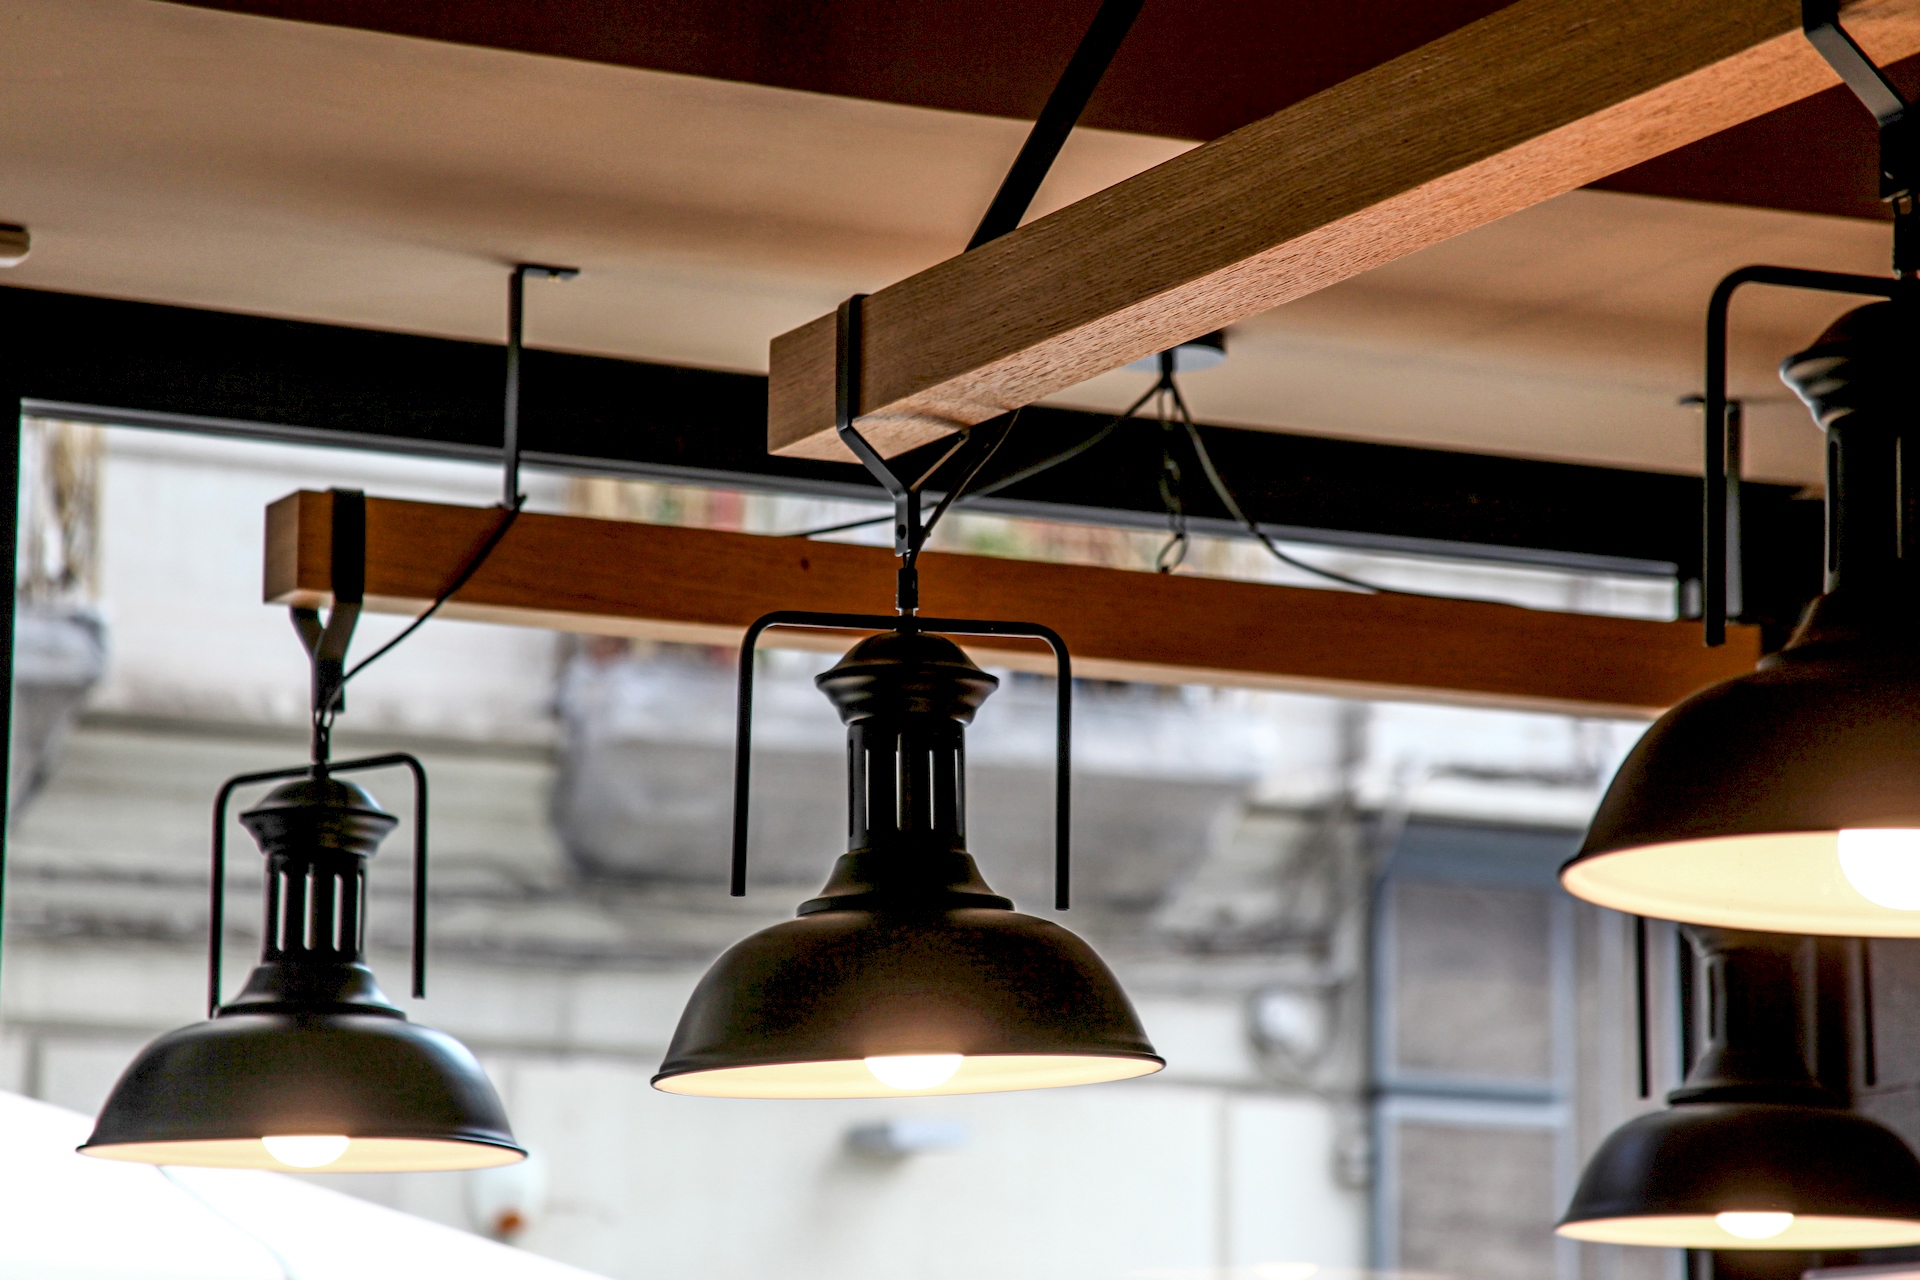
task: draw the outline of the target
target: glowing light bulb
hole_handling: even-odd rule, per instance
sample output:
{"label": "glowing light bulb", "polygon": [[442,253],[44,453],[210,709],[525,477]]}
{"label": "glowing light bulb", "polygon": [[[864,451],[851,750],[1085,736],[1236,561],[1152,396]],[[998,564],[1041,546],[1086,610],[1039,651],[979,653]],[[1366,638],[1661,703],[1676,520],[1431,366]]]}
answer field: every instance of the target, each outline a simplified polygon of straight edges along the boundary
{"label": "glowing light bulb", "polygon": [[889,1087],[901,1091],[920,1091],[934,1088],[947,1082],[958,1071],[963,1059],[961,1054],[929,1054],[868,1057],[864,1059],[865,1065],[874,1077]]}
{"label": "glowing light bulb", "polygon": [[1843,873],[1851,886],[1873,904],[1893,910],[1920,911],[1920,830],[1899,828],[1843,829],[1838,834],[1838,856]]}
{"label": "glowing light bulb", "polygon": [[345,1153],[351,1140],[345,1135],[271,1135],[262,1138],[262,1142],[271,1156],[280,1163],[295,1168],[309,1169],[323,1167],[333,1163]]}
{"label": "glowing light bulb", "polygon": [[1794,1214],[1787,1212],[1723,1212],[1715,1215],[1715,1222],[1722,1230],[1737,1238],[1751,1240],[1769,1239],[1784,1233],[1794,1222]]}

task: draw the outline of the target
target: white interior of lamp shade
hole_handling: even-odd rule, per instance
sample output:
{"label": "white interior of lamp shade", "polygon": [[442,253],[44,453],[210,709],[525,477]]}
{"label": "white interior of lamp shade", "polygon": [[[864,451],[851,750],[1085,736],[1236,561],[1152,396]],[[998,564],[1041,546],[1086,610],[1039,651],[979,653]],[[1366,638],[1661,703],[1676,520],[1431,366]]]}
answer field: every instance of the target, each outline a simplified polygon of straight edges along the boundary
{"label": "white interior of lamp shade", "polygon": [[462,1141],[355,1137],[338,1159],[319,1167],[296,1168],[274,1158],[259,1139],[235,1139],[90,1145],[80,1148],[82,1154],[98,1158],[145,1164],[321,1173],[416,1172],[477,1169],[510,1164],[524,1159],[522,1152],[492,1144]]}
{"label": "white interior of lamp shade", "polygon": [[784,1099],[885,1098],[965,1094],[1049,1088],[1123,1080],[1150,1074],[1163,1068],[1159,1061],[1134,1057],[1083,1055],[984,1055],[964,1057],[958,1069],[944,1083],[928,1089],[902,1090],[889,1087],[876,1078],[862,1058],[724,1068],[679,1074],[656,1081],[656,1087],[666,1092],[695,1096]]}
{"label": "white interior of lamp shade", "polygon": [[1896,910],[1870,902],[1850,884],[1840,866],[1837,831],[1732,836],[1655,844],[1603,854],[1573,864],[1561,875],[1564,886],[1575,896],[1625,913],[1698,924],[1776,932],[1846,936],[1920,937],[1920,910]]}
{"label": "white interior of lamp shade", "polygon": [[1743,1239],[1722,1228],[1712,1214],[1695,1215],[1642,1216],[1592,1220],[1559,1225],[1558,1235],[1586,1242],[1676,1248],[1798,1250],[1812,1251],[1891,1247],[1920,1243],[1920,1221],[1811,1215],[1797,1215],[1784,1232],[1761,1239]]}

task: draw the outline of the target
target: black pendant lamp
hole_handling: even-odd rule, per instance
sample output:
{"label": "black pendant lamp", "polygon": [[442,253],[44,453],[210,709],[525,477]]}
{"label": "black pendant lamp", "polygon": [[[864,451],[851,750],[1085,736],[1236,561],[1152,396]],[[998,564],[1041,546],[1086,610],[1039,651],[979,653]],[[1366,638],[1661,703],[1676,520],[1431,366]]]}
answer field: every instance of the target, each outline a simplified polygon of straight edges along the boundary
{"label": "black pendant lamp", "polygon": [[1807,33],[1871,106],[1877,98],[1895,218],[1895,279],[1751,266],[1723,280],[1710,306],[1708,326],[1706,583],[1708,642],[1723,640],[1727,554],[1724,414],[1727,305],[1735,288],[1757,283],[1886,298],[1851,312],[1782,366],[1782,376],[1807,403],[1827,438],[1827,548],[1825,589],[1783,651],[1764,658],[1756,671],[1701,691],[1670,710],[1641,739],[1613,780],[1579,854],[1562,871],[1563,884],[1578,897],[1633,914],[1744,929],[1851,936],[1920,936],[1920,522],[1912,495],[1920,490],[1920,243],[1906,106],[1838,28],[1830,5],[1808,5]]}
{"label": "black pendant lamp", "polygon": [[1610,1134],[1588,1164],[1557,1232],[1566,1237],[1589,1242],[1703,1249],[1848,1250],[1920,1244],[1920,1162],[1893,1132],[1846,1107],[1811,1077],[1800,1046],[1796,966],[1801,939],[1785,935],[1690,927],[1686,933],[1705,959],[1709,993],[1709,1043],[1666,1109],[1640,1116]]}
{"label": "black pendant lamp", "polygon": [[[359,1172],[470,1169],[523,1160],[488,1076],[467,1048],[443,1033],[413,1023],[382,993],[364,959],[368,860],[398,821],[341,772],[407,766],[415,776],[414,996],[424,996],[426,829],[426,773],[416,758],[403,754],[330,762],[330,724],[341,703],[343,654],[363,597],[364,499],[354,491],[335,491],[333,502],[334,609],[324,628],[313,610],[294,610],[295,622],[314,659],[313,755],[309,765],[231,778],[220,790],[214,811],[208,1020],[164,1035],[145,1048],[116,1083],[82,1152],[91,1156],[152,1164]],[[283,779],[283,783],[240,818],[266,857],[264,928],[260,962],[236,1000],[220,1005],[226,810],[238,786]]]}
{"label": "black pendant lamp", "polygon": [[[1029,636],[1046,640],[1058,655],[1057,906],[1066,906],[1071,667],[1059,636],[1035,624],[918,617],[916,556],[932,522],[920,518],[920,490],[933,471],[909,485],[854,431],[848,365],[858,348],[858,300],[841,307],[841,435],[895,497],[900,576],[897,617],[784,612],[758,619],[742,644],[732,892],[744,893],[753,655],[759,636],[772,625],[876,631],[815,681],[848,725],[850,843],[820,895],[800,905],[797,918],[754,934],[723,954],[696,987],[653,1084],[666,1092],[725,1097],[837,1098],[992,1092],[1112,1081],[1145,1075],[1163,1068],[1115,976],[1084,941],[1056,924],[1017,912],[986,885],[965,846],[964,729],[997,682],[940,633]],[[987,436],[977,433],[960,457],[985,456]]]}
{"label": "black pendant lamp", "polygon": [[[90,1156],[154,1164],[357,1172],[453,1170],[497,1166],[524,1160],[490,1080],[469,1050],[443,1033],[411,1023],[379,988],[364,958],[368,860],[397,822],[363,789],[338,774],[404,765],[415,779],[412,995],[425,997],[427,780],[421,762],[406,753],[332,762],[329,743],[348,679],[412,634],[467,582],[511,529],[520,510],[518,413],[525,279],[571,279],[578,269],[518,263],[509,274],[503,443],[503,499],[495,526],[428,608],[399,634],[348,672],[343,662],[365,597],[366,503],[358,491],[334,490],[331,514],[332,609],[324,623],[316,609],[293,608],[291,618],[312,662],[312,739],[308,765],[230,778],[219,791],[214,812],[207,1021],[169,1033],[146,1047],[116,1083],[82,1152]],[[226,811],[235,788],[272,781],[283,783],[240,818],[267,858],[262,957],[237,999],[221,1005]]]}

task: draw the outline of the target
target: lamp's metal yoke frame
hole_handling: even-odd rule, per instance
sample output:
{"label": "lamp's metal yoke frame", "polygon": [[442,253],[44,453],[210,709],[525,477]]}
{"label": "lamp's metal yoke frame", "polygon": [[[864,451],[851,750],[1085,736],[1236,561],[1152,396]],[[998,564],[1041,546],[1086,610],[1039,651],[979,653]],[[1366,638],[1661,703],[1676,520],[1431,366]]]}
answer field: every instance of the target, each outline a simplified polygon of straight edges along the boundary
{"label": "lamp's metal yoke frame", "polygon": [[428,782],[424,765],[410,753],[392,753],[335,763],[318,763],[240,775],[228,779],[217,792],[212,819],[209,918],[208,1017],[216,1016],[221,1006],[227,814],[232,794],[241,787],[267,782],[400,766],[408,768],[414,779],[412,892],[411,991],[414,999],[424,998],[426,989],[428,841]]}
{"label": "lamp's metal yoke frame", "polygon": [[1706,328],[1706,370],[1704,394],[1703,615],[1704,642],[1709,648],[1725,644],[1728,615],[1728,564],[1738,555],[1737,532],[1728,519],[1728,453],[1727,338],[1730,303],[1736,291],[1747,283],[1893,300],[1907,296],[1920,305],[1920,283],[1910,276],[1891,278],[1752,264],[1732,272],[1720,281],[1710,298]]}
{"label": "lamp's metal yoke frame", "polygon": [[425,997],[427,927],[428,783],[424,765],[411,753],[390,753],[340,762],[330,761],[331,714],[344,709],[345,657],[364,604],[366,569],[366,506],[362,490],[331,489],[330,567],[333,604],[324,622],[317,609],[291,608],[291,621],[311,660],[312,729],[310,761],[304,765],[237,775],[222,783],[214,803],[211,836],[208,962],[208,1017],[216,1016],[221,1006],[225,911],[226,821],[232,794],[241,787],[302,777],[323,779],[333,774],[399,766],[408,768],[414,779],[412,898],[411,992],[416,999]]}
{"label": "lamp's metal yoke frame", "polygon": [[1728,565],[1738,546],[1731,546],[1728,513],[1728,402],[1726,383],[1728,313],[1733,294],[1743,285],[1758,284],[1901,301],[1920,308],[1920,212],[1920,129],[1910,105],[1840,23],[1839,0],[1802,0],[1802,33],[1874,117],[1879,127],[1881,196],[1894,212],[1892,278],[1763,265],[1744,266],[1723,278],[1713,291],[1707,313],[1704,403],[1703,587],[1702,614],[1705,645],[1713,648],[1725,643],[1728,608]]}

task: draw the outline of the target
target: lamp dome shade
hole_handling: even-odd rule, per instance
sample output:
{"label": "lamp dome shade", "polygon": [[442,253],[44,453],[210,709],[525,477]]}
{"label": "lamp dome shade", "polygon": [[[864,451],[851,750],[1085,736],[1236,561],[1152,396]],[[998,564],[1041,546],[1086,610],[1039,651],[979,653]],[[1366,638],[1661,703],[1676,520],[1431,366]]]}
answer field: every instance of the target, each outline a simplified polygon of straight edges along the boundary
{"label": "lamp dome shade", "polygon": [[[1884,904],[1897,899],[1842,863],[1842,832],[1913,832],[1910,876],[1920,881],[1920,662],[1873,646],[1836,644],[1790,648],[1765,660],[1760,670],[1697,693],[1662,716],[1630,753],[1602,800],[1580,853],[1561,871],[1565,888],[1578,897],[1631,914],[1703,924],[1793,933],[1850,936],[1920,936],[1920,911]],[[1893,836],[1891,875],[1902,874],[1900,836]]]}
{"label": "lamp dome shade", "polygon": [[145,1163],[274,1169],[308,1166],[274,1156],[264,1140],[284,1136],[338,1136],[347,1140],[339,1154],[320,1165],[327,1172],[384,1172],[482,1168],[522,1160],[495,1090],[469,1050],[442,1032],[371,1012],[304,1015],[231,1013],[166,1034],[145,1048],[115,1085],[83,1150],[86,1155]]}
{"label": "lamp dome shade", "polygon": [[1842,316],[1811,348],[1784,361],[1783,372],[1827,433],[1827,586],[1784,649],[1763,659],[1758,670],[1694,694],[1661,717],[1630,753],[1599,807],[1582,850],[1562,871],[1562,883],[1576,896],[1623,912],[1683,922],[1799,934],[1920,937],[1920,590],[1920,544],[1902,485],[1904,439],[1919,420],[1911,319],[1901,307],[1879,302]]}
{"label": "lamp dome shade", "polygon": [[379,988],[363,956],[367,860],[396,822],[358,785],[319,773],[284,784],[240,817],[267,856],[266,911],[261,960],[238,997],[208,1020],[168,1033],[145,1047],[113,1087],[82,1154],[152,1164],[344,1172],[397,1172],[480,1168],[523,1160],[497,1095],[480,1064],[462,1044],[441,1032],[410,1023]]}
{"label": "lamp dome shade", "polygon": [[[1162,1067],[1118,981],[1085,941],[1053,923],[1002,908],[961,908],[918,912],[823,910],[762,930],[726,952],[694,990],[654,1084],[666,1092],[715,1096],[781,1098],[840,1098],[990,1092],[1113,1081],[1150,1074]],[[954,1058],[950,1076],[921,1088],[886,1084],[868,1058]]]}
{"label": "lamp dome shade", "polygon": [[[1898,1137],[1868,1118],[1840,1108],[1769,1103],[1686,1103],[1638,1117],[1610,1135],[1589,1163],[1557,1232],[1587,1242],[1701,1249],[1850,1250],[1920,1244],[1920,1163]],[[1759,1216],[1760,1235],[1746,1229]]]}
{"label": "lamp dome shade", "polygon": [[683,1014],[654,1085],[667,1092],[729,1097],[838,1098],[991,1092],[1115,1081],[1163,1068],[1118,980],[1085,941],[1054,923],[1017,912],[985,883],[965,845],[964,726],[998,682],[943,636],[897,630],[865,639],[815,681],[839,709],[849,733],[849,843],[820,896],[801,904],[797,917],[754,934],[727,951],[703,977]]}

